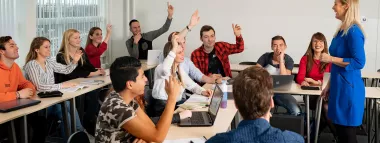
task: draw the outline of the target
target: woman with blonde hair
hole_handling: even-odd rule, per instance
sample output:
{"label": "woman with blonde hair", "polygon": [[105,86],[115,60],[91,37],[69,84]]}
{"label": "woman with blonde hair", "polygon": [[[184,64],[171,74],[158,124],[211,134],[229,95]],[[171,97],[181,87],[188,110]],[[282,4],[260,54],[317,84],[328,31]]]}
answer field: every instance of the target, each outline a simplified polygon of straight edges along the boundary
{"label": "woman with blonde hair", "polygon": [[[97,76],[106,74],[103,69],[96,69],[90,62],[87,55],[84,50],[81,46],[81,42],[80,35],[79,31],[74,29],[69,29],[64,32],[62,41],[61,46],[59,52],[56,56],[57,62],[62,64],[67,65],[73,60],[74,54],[78,52],[82,52],[84,54],[80,58],[78,62],[78,66],[74,70],[74,71],[69,74],[65,74],[55,73],[55,83],[60,83],[64,82],[78,78],[84,78]],[[99,111],[98,94],[99,90],[94,90],[94,91],[87,93],[84,97],[85,102],[77,102],[86,104],[78,106],[79,108],[84,110],[83,123],[84,126],[90,134],[94,134],[96,121],[96,116]],[[77,100],[79,101],[82,99],[80,98]]]}
{"label": "woman with blonde hair", "polygon": [[330,80],[327,85],[323,90],[321,96],[325,99],[329,99],[328,108],[328,116],[334,124],[337,130],[338,138],[338,142],[347,143],[357,143],[356,134],[356,128],[361,125],[364,111],[365,93],[365,87],[361,77],[361,70],[364,66],[366,61],[364,46],[365,40],[364,31],[360,23],[359,16],[359,0],[335,0],[333,9],[336,14],[335,17],[342,22],[334,36],[329,49],[331,55],[324,53],[321,54],[321,62],[332,63]]}
{"label": "woman with blonde hair", "polygon": [[[26,79],[30,80],[36,87],[37,91],[41,92],[50,91],[55,91],[59,90],[63,88],[68,88],[76,85],[76,83],[70,82],[66,82],[62,83],[54,84],[55,79],[54,78],[54,72],[56,72],[64,74],[68,74],[73,71],[76,67],[79,60],[83,53],[79,51],[74,54],[73,61],[66,65],[60,64],[56,62],[55,58],[50,57],[51,52],[50,47],[50,40],[44,37],[37,37],[32,40],[29,52],[27,55],[26,62],[24,68],[26,75]],[[62,114],[61,105],[57,104],[52,106],[48,107],[47,112],[50,116],[51,115],[58,117],[61,121],[63,117]],[[78,114],[75,119],[77,124],[76,125],[77,130],[84,130],[79,119]],[[61,126],[61,131],[64,138],[67,139],[64,135],[64,128],[62,123]],[[70,111],[70,104],[67,100],[66,105]],[[75,110],[76,115],[77,113],[76,109],[72,109]],[[69,112],[67,116],[70,116]]]}

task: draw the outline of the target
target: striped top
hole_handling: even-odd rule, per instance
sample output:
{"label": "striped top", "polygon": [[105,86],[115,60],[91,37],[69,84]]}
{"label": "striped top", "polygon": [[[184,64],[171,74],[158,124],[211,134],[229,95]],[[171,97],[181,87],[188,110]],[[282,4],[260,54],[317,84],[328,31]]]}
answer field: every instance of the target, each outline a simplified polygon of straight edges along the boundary
{"label": "striped top", "polygon": [[77,64],[64,65],[56,62],[56,59],[53,57],[51,57],[46,60],[45,64],[46,68],[46,71],[42,68],[40,64],[35,60],[30,61],[24,66],[24,70],[26,74],[26,79],[30,80],[36,87],[37,91],[53,91],[62,89],[62,83],[56,84],[54,84],[55,82],[54,76],[54,72],[65,74],[69,74],[70,73],[76,68]]}

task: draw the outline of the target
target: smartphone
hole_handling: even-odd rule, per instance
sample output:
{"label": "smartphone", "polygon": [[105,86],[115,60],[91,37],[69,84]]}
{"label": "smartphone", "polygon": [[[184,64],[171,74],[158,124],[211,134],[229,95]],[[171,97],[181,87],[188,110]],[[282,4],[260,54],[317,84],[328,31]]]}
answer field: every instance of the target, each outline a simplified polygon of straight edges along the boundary
{"label": "smartphone", "polygon": [[320,88],[316,86],[301,86],[301,89],[304,90],[320,90]]}

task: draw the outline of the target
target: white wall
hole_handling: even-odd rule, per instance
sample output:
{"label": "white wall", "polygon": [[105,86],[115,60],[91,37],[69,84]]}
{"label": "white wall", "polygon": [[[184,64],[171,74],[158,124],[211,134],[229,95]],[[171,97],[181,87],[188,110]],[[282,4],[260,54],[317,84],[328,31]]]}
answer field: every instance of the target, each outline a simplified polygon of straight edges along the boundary
{"label": "white wall", "polygon": [[36,37],[36,8],[37,0],[16,0],[16,5],[17,9],[16,16],[16,33],[15,31],[16,37],[15,42],[16,42],[19,48],[19,59],[16,60],[16,62],[21,68],[25,64],[25,60],[26,56],[29,51],[30,47],[30,43],[31,43],[34,37]]}
{"label": "white wall", "polygon": [[[169,31],[154,41],[154,49],[162,49],[170,32],[182,30],[188,23],[192,12],[198,9],[200,13],[201,21],[187,36],[187,44],[186,55],[190,56],[191,52],[202,44],[199,38],[199,31],[201,27],[206,24],[211,25],[215,28],[216,32],[217,41],[235,42],[231,26],[232,23],[237,23],[241,25],[243,37],[245,41],[245,52],[230,56],[230,62],[235,63],[243,61],[255,61],[264,53],[270,51],[270,39],[276,35],[281,35],[285,37],[288,47],[287,52],[297,64],[305,51],[313,33],[318,32],[324,33],[329,44],[339,23],[339,21],[334,18],[335,14],[332,9],[333,1],[315,1],[293,0],[282,1],[272,0],[238,0],[234,1],[228,0],[191,0],[191,2],[187,0],[170,0],[175,9],[173,21]],[[380,40],[378,36],[380,32],[379,14],[380,1],[370,1],[361,1],[361,14],[367,18],[367,22],[363,23],[367,37],[365,46],[367,61],[364,71],[373,71],[380,68],[380,59],[375,55],[380,55]],[[167,14],[166,0],[135,0],[135,18],[140,21],[143,33],[160,28],[165,21]],[[124,29],[129,33],[129,27],[127,22]],[[128,56],[128,53],[123,44],[124,50]]]}

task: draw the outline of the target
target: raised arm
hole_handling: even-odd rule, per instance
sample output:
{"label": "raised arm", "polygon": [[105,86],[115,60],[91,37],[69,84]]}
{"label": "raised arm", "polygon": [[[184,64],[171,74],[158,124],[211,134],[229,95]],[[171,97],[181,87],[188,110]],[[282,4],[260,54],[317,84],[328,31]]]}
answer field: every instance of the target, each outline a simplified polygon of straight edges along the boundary
{"label": "raised arm", "polygon": [[123,128],[136,137],[140,139],[142,139],[148,142],[163,142],[166,136],[170,126],[172,119],[176,102],[176,99],[181,88],[181,86],[179,82],[172,76],[169,77],[169,83],[167,80],[165,84],[165,89],[168,95],[168,101],[157,125],[154,125],[153,123],[145,113],[145,112],[140,109],[137,110],[137,116],[124,124]]}
{"label": "raised arm", "polygon": [[169,4],[169,1],[168,4],[168,16],[165,23],[164,24],[161,28],[156,30],[145,33],[142,34],[142,37],[147,40],[152,41],[169,30],[172,20],[172,17],[174,12],[174,8],[173,6]]}
{"label": "raised arm", "polygon": [[241,28],[240,26],[236,24],[237,25],[232,24],[232,29],[233,27],[234,34],[236,38],[236,44],[231,44],[226,42],[222,42],[223,46],[226,48],[229,53],[227,54],[233,54],[240,53],[244,51],[244,41],[241,35]]}
{"label": "raised arm", "polygon": [[112,25],[111,24],[107,24],[107,28],[106,29],[107,33],[105,38],[103,42],[107,44],[108,44],[108,42],[110,38],[112,31]]}
{"label": "raised arm", "polygon": [[[38,91],[51,91],[58,90],[62,89],[62,83],[58,84],[53,84],[42,82],[40,77],[42,76],[40,72],[39,71],[40,65],[39,65],[35,62],[32,61],[28,63],[27,64],[24,69],[29,79],[36,87]],[[53,76],[54,75],[50,76],[53,77]],[[53,74],[52,72],[51,74]]]}

